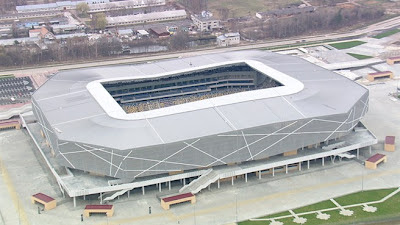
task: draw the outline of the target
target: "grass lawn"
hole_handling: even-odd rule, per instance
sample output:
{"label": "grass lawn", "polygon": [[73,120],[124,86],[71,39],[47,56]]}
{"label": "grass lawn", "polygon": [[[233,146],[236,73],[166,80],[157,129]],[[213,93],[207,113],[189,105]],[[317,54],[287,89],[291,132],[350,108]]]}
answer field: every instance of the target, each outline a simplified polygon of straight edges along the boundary
{"label": "grass lawn", "polygon": [[349,55],[357,59],[361,60],[365,59],[374,58],[371,56],[364,55],[352,53],[346,53]]}
{"label": "grass lawn", "polygon": [[0,75],[0,79],[11,78],[13,78],[16,77],[12,74],[6,74],[4,75]]}
{"label": "grass lawn", "polygon": [[[306,225],[323,225],[323,224],[345,225],[356,222],[375,221],[398,217],[400,210],[400,192],[386,201],[382,203],[371,205],[377,207],[377,211],[375,213],[371,213],[363,211],[362,206],[348,208],[353,211],[353,215],[349,217],[340,215],[338,210],[325,212],[330,215],[330,219],[326,221],[316,218],[316,214],[305,215],[301,216],[307,219]],[[340,197],[335,199],[340,205],[346,205],[379,200],[395,190],[397,189],[383,189],[379,190],[376,190],[360,192]],[[296,213],[298,213],[326,208],[334,207],[334,204],[328,200],[293,210]],[[239,223],[239,225],[254,225],[269,224],[269,221],[244,221]],[[260,218],[272,218],[280,216],[289,215],[288,211],[279,213]],[[286,224],[297,224],[293,222],[293,217],[282,219],[277,220]]]}
{"label": "grass lawn", "polygon": [[399,32],[400,32],[400,29],[392,29],[394,30],[389,30],[378,34],[378,35],[373,36],[373,38],[379,39],[390,36]]}
{"label": "grass lawn", "polygon": [[346,49],[351,48],[365,43],[367,42],[359,41],[348,41],[350,42],[345,42],[337,43],[329,44],[333,47],[340,50],[341,49]]}
{"label": "grass lawn", "polygon": [[225,8],[229,9],[229,18],[235,17],[250,16],[254,17],[256,12],[261,12],[285,7],[290,4],[297,3],[301,4],[301,0],[282,0],[278,1],[274,0],[251,0],[247,1],[239,0],[208,0],[208,9],[216,15],[218,15],[218,9]]}

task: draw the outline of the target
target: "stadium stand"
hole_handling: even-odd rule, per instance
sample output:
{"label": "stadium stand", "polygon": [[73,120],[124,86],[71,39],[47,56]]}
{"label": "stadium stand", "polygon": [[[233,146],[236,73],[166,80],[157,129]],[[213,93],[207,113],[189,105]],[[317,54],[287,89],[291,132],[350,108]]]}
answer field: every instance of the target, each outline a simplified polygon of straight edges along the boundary
{"label": "stadium stand", "polygon": [[235,65],[223,66],[205,70],[198,72],[183,73],[178,75],[161,77],[155,79],[129,80],[114,82],[103,83],[103,85],[127,113],[131,113],[151,110],[200,100],[252,90],[281,86],[278,82],[264,75],[245,64],[237,64]]}

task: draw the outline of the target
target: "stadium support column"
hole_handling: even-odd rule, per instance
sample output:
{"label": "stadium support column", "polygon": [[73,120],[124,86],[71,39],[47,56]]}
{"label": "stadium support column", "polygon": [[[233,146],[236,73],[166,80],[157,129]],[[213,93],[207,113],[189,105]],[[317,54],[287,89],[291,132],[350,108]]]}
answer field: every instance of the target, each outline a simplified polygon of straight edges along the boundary
{"label": "stadium support column", "polygon": [[322,166],[324,166],[324,157],[322,157]]}
{"label": "stadium support column", "polygon": [[234,184],[234,176],[232,176],[231,183],[232,181],[232,187]]}
{"label": "stadium support column", "polygon": [[285,173],[288,174],[288,164],[286,164],[285,169]]}
{"label": "stadium support column", "polygon": [[145,188],[146,187],[142,186],[142,194],[145,195]]}
{"label": "stadium support column", "polygon": [[220,187],[220,179],[218,179],[217,184],[218,190]]}
{"label": "stadium support column", "polygon": [[359,159],[359,148],[357,148],[357,159]]}
{"label": "stadium support column", "polygon": [[245,175],[245,182],[247,183],[248,180],[247,176],[247,172]]}
{"label": "stadium support column", "polygon": [[76,206],[76,197],[73,197],[73,203],[75,209]]}
{"label": "stadium support column", "polygon": [[103,204],[102,193],[100,191],[100,204]]}
{"label": "stadium support column", "polygon": [[302,170],[301,166],[302,168],[302,162],[299,162],[299,170],[300,172]]}
{"label": "stadium support column", "polygon": [[273,166],[272,171],[272,175],[274,178],[275,174],[275,171]]}
{"label": "stadium support column", "polygon": [[158,187],[159,185],[159,192],[163,191],[162,190],[162,183],[159,183]]}
{"label": "stadium support column", "polygon": [[261,179],[261,171],[258,171],[259,179]]}
{"label": "stadium support column", "polygon": [[371,156],[372,152],[372,148],[373,147],[369,146],[369,153]]}
{"label": "stadium support column", "polygon": [[170,191],[171,189],[171,181],[168,181],[168,185]]}
{"label": "stadium support column", "polygon": [[307,169],[310,169],[310,160],[308,160],[307,163]]}
{"label": "stadium support column", "polygon": [[130,196],[130,190],[128,190],[127,193],[128,199]]}

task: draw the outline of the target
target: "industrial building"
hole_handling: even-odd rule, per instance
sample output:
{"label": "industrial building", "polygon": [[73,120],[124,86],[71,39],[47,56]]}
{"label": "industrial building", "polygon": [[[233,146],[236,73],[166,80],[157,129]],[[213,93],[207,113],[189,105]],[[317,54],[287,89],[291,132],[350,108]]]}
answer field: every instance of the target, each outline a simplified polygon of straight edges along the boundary
{"label": "industrial building", "polygon": [[223,47],[234,45],[236,45],[240,43],[240,35],[237,31],[236,33],[227,33],[223,35],[221,35],[217,37],[217,45]]}
{"label": "industrial building", "polygon": [[164,21],[176,20],[180,20],[184,19],[188,16],[187,15],[185,10],[170,10],[172,11],[155,12],[143,14],[131,15],[124,16],[110,17],[106,17],[107,21],[107,27],[122,26],[132,25],[137,24],[152,23]]}
{"label": "industrial building", "polygon": [[[300,170],[312,160],[335,160],[335,157],[346,157],[348,151],[356,151],[358,156],[359,150],[377,143],[377,138],[358,121],[368,112],[368,89],[344,77],[299,58],[262,51],[251,50],[173,59],[143,64],[72,70],[59,72],[34,93],[32,97],[33,111],[42,134],[46,139],[54,161],[72,171],[83,171],[97,175],[101,181],[90,184],[92,177],[82,186],[70,179],[64,180],[53,171],[62,190],[72,197],[115,192],[108,200],[137,188],[142,188],[143,194],[146,186],[157,184],[161,192],[161,183],[168,182],[171,189],[171,181],[183,179],[184,187],[179,191],[195,193],[215,182],[229,178],[244,176],[247,182],[247,174],[257,174],[260,179],[264,171],[288,171],[294,165]],[[38,138],[33,129],[28,129],[39,149]],[[198,177],[187,186],[184,179]]]}

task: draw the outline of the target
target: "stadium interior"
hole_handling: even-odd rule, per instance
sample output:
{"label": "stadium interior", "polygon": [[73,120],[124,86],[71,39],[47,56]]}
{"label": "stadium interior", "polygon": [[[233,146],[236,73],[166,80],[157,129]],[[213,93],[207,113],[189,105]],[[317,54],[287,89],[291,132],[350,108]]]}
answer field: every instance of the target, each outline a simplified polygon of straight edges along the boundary
{"label": "stadium interior", "polygon": [[233,64],[180,73],[154,78],[148,79],[121,80],[117,81],[103,82],[103,86],[125,111],[127,113],[141,112],[200,100],[247,91],[282,86],[283,85],[270,77],[256,70],[245,63],[237,63]]}

